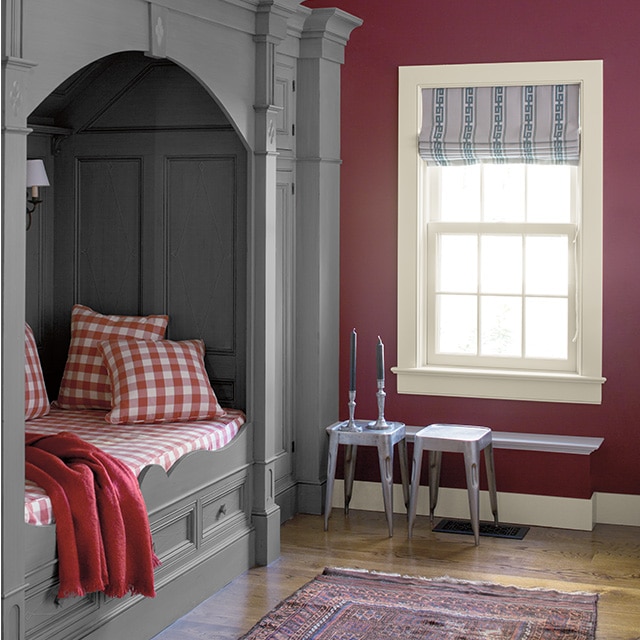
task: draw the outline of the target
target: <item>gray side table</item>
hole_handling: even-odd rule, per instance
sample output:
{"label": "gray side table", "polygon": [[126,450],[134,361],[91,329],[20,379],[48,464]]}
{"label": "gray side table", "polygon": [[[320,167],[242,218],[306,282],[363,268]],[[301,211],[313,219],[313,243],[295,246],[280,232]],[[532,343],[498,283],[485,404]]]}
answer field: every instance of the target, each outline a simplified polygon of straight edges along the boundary
{"label": "gray side table", "polygon": [[324,529],[328,530],[328,522],[332,507],[332,500],[338,450],[340,444],[346,445],[344,464],[345,513],[348,513],[354,478],[357,446],[377,446],[378,452],[383,498],[390,538],[393,534],[393,446],[398,443],[398,450],[405,505],[408,509],[410,496],[406,441],[405,436],[405,423],[391,421],[389,429],[379,430],[367,429],[368,421],[355,421],[363,427],[363,431],[346,431],[339,428],[345,422],[337,422],[328,427],[329,443]]}
{"label": "gray side table", "polygon": [[474,425],[434,424],[420,430],[415,434],[411,492],[408,522],[408,534],[411,539],[413,526],[416,518],[417,498],[419,487],[423,450],[429,450],[429,488],[430,518],[433,523],[438,496],[442,452],[459,452],[464,454],[471,522],[476,547],[479,543],[479,476],[480,452],[484,450],[491,507],[496,526],[499,522],[492,439],[492,432],[490,428]]}

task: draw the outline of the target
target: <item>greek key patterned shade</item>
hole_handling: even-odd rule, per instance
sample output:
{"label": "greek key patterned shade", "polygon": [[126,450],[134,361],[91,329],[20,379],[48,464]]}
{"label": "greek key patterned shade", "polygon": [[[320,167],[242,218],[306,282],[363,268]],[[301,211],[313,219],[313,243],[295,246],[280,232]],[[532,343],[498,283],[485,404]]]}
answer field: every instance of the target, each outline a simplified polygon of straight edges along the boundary
{"label": "greek key patterned shade", "polygon": [[578,164],[580,155],[580,88],[578,84],[561,84],[557,85],[422,88],[422,126],[418,141],[419,155],[429,163],[439,165],[460,165],[480,162],[517,163]]}

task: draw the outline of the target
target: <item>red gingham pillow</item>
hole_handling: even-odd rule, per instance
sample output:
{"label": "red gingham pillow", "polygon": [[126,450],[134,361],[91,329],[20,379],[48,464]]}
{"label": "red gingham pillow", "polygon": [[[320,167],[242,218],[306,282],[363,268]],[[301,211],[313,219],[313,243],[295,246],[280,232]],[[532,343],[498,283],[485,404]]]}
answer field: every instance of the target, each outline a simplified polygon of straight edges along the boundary
{"label": "red gingham pillow", "polygon": [[163,339],[168,322],[168,315],[132,316],[102,315],[83,305],[73,305],[71,319],[71,340],[66,364],[56,405],[64,409],[100,409],[109,410],[111,406],[111,390],[109,378],[98,349],[99,342],[110,339],[127,338],[154,340]]}
{"label": "red gingham pillow", "polygon": [[50,410],[50,405],[47,394],[35,339],[32,328],[25,322],[25,420],[29,420],[41,417],[48,414]]}
{"label": "red gingham pillow", "polygon": [[224,414],[211,387],[204,365],[204,342],[200,340],[189,340],[177,342],[167,340],[155,341],[119,340],[102,342],[99,347],[108,370],[113,392],[112,409],[106,416],[106,421],[116,424],[175,422],[215,418]]}

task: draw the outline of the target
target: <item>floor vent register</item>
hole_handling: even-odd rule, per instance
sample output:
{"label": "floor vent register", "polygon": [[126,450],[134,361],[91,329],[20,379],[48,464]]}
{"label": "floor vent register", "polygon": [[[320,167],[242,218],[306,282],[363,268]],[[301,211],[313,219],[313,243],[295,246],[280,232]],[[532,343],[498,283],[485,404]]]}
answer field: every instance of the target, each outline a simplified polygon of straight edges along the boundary
{"label": "floor vent register", "polygon": [[[523,540],[530,527],[523,527],[518,525],[485,523],[481,522],[479,530],[480,536],[504,538]],[[437,523],[433,530],[435,532],[473,535],[470,521],[450,519],[444,519]]]}

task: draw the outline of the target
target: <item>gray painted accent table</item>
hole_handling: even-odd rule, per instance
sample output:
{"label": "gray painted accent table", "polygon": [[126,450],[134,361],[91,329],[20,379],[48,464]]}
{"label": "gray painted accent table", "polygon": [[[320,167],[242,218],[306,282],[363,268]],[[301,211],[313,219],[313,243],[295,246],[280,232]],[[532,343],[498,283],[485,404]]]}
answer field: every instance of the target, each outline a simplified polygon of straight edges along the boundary
{"label": "gray painted accent table", "polygon": [[377,430],[366,428],[370,421],[358,421],[355,422],[363,431],[347,431],[340,428],[345,422],[337,422],[326,428],[329,438],[329,451],[328,455],[324,529],[328,530],[328,522],[332,507],[332,500],[338,450],[340,444],[346,445],[344,464],[345,515],[348,513],[354,478],[357,446],[377,446],[378,452],[383,498],[390,538],[393,534],[393,446],[398,443],[398,449],[405,507],[409,507],[409,483],[407,453],[405,434],[405,423],[391,421],[389,429]]}

